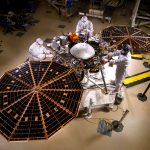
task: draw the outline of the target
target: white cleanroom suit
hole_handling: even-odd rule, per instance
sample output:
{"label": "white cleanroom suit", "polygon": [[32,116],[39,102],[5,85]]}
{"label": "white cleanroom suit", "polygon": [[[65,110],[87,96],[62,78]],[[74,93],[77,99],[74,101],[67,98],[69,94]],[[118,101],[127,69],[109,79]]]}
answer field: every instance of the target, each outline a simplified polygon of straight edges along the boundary
{"label": "white cleanroom suit", "polygon": [[[103,56],[103,60],[107,62],[108,60],[109,62],[109,66],[117,65],[116,66],[115,81],[115,87],[116,85],[114,92],[118,92],[121,88],[122,84],[122,80],[123,80],[127,73],[127,68],[131,59],[131,55],[130,50],[131,50],[131,46],[127,44],[124,44],[121,50],[117,50],[114,52],[112,52],[108,53],[108,55],[104,57]],[[111,58],[114,56],[118,56],[118,59],[112,60]]]}
{"label": "white cleanroom suit", "polygon": [[90,22],[86,16],[83,16],[78,22],[76,28],[76,32],[80,34],[85,33],[83,34],[88,34],[90,38],[93,34],[93,23],[91,21]]}
{"label": "white cleanroom suit", "polygon": [[50,54],[50,50],[47,50],[43,45],[43,41],[39,38],[37,39],[36,40],[29,48],[29,60],[43,60],[47,58],[52,58],[53,56],[54,55]]}
{"label": "white cleanroom suit", "polygon": [[121,54],[121,51],[117,51],[113,53],[113,56],[118,56],[118,59],[114,60],[112,60],[110,61],[110,65],[113,64],[117,65],[116,66],[115,81],[115,87],[116,85],[115,89],[116,91],[120,90],[122,85],[122,81],[126,75],[127,73],[127,68],[131,59],[131,54],[129,51],[127,55],[125,55]]}

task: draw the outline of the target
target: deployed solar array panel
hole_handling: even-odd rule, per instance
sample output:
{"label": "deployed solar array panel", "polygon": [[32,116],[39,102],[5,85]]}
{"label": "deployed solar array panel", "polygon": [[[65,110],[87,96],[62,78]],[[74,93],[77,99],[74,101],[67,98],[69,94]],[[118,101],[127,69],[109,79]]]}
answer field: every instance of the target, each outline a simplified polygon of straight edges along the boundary
{"label": "deployed solar array panel", "polygon": [[12,70],[5,73],[0,80],[0,123],[1,121],[0,130],[1,134],[9,140],[25,140],[46,139],[48,138],[60,129],[65,125],[77,115],[83,90],[81,85],[78,81],[74,73],[74,71],[62,65],[58,64],[54,62],[33,62],[35,61],[25,63],[18,67]]}
{"label": "deployed solar array panel", "polygon": [[141,30],[136,28],[133,28],[125,26],[111,26],[107,28],[105,28],[102,32],[102,38],[106,41],[110,43],[111,45],[115,45],[114,44],[118,46],[118,49],[121,49],[122,45],[125,44],[130,44],[132,46],[132,50],[131,52],[132,54],[149,53],[150,51],[150,35],[149,35]]}

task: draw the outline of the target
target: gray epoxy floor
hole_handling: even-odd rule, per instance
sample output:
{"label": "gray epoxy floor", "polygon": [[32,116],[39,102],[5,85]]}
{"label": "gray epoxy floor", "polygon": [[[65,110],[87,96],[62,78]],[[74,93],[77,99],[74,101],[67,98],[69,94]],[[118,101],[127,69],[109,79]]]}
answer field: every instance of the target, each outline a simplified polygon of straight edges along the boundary
{"label": "gray epoxy floor", "polygon": [[[106,113],[101,111],[93,113],[93,117],[87,120],[83,119],[75,119],[72,121],[50,138],[48,140],[44,140],[17,142],[9,142],[0,134],[0,150],[25,150],[29,149],[36,150],[87,150],[98,150],[102,149],[109,150],[150,150],[150,118],[149,120],[150,112],[150,91],[147,92],[148,101],[142,102],[137,99],[137,93],[143,92],[147,86],[149,82],[146,82],[130,88],[123,88],[123,92],[125,97],[121,107],[130,111],[128,115],[124,120],[124,128],[123,132],[119,133],[113,132],[111,137],[101,135],[96,132],[99,120],[99,118],[103,118],[119,120],[122,115],[122,109],[120,108],[115,112],[110,112]],[[4,35],[0,31],[0,39],[3,40],[3,45],[2,47],[4,51],[0,54],[0,76],[6,71],[14,67],[19,65],[24,62],[28,56],[28,48],[34,41],[38,36],[44,39],[49,37],[50,38],[57,35],[61,34],[61,31],[66,32],[74,31],[77,22],[79,18],[76,16],[69,22],[65,20],[60,20],[60,17],[56,13],[56,11],[47,6],[42,2],[39,7],[34,17],[41,21],[34,26],[30,27],[27,31],[22,37],[18,37],[14,34],[10,34]],[[130,16],[131,9],[129,9],[127,16],[121,16],[121,14],[116,11],[113,15],[111,25],[128,25],[130,21]],[[147,69],[143,67],[141,60],[132,60],[130,64],[128,73],[131,75],[147,70]],[[110,25],[108,22],[103,23],[99,20],[95,19],[91,19],[94,25],[94,32],[100,32],[104,28]],[[66,26],[63,30],[57,27],[60,23]],[[144,31],[150,33],[150,30],[143,28]],[[51,13],[46,13],[46,11],[51,9]]]}

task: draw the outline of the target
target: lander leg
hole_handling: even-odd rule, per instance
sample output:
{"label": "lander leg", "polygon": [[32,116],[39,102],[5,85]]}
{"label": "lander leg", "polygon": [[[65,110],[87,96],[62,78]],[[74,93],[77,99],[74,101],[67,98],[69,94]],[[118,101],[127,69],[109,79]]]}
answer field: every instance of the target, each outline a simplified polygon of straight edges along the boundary
{"label": "lander leg", "polygon": [[[102,70],[100,69],[101,74],[104,86],[104,88],[103,88],[92,80],[93,79],[94,79],[94,77],[90,75],[90,77],[87,73],[85,76],[85,78],[87,79],[87,83],[86,81],[88,87],[88,82],[90,82],[97,86],[97,87],[101,89],[104,94],[108,94],[108,92],[105,80],[104,75]],[[92,79],[90,79],[91,77]],[[90,84],[89,83],[89,85],[90,85]]]}

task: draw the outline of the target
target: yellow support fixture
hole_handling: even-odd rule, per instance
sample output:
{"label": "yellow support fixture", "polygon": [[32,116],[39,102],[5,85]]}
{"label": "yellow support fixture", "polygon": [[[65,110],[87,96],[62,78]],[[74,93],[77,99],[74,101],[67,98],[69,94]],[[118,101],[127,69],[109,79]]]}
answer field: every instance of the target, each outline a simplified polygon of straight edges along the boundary
{"label": "yellow support fixture", "polygon": [[147,81],[150,80],[150,70],[144,72],[142,72],[138,74],[136,74],[132,76],[130,76],[123,80],[123,84],[127,87],[129,87],[142,83]]}
{"label": "yellow support fixture", "polygon": [[131,58],[136,59],[143,59],[144,58],[142,54],[133,54],[132,56],[131,54]]}

